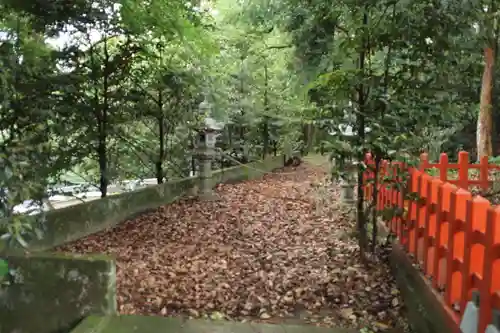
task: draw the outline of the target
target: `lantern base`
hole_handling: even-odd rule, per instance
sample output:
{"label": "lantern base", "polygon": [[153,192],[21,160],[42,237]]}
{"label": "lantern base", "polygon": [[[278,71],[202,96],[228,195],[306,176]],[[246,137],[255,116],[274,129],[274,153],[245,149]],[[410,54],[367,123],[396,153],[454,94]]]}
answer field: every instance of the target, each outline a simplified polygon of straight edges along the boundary
{"label": "lantern base", "polygon": [[341,182],[340,187],[340,198],[342,203],[344,204],[351,205],[355,203],[354,186],[351,184],[343,182]]}

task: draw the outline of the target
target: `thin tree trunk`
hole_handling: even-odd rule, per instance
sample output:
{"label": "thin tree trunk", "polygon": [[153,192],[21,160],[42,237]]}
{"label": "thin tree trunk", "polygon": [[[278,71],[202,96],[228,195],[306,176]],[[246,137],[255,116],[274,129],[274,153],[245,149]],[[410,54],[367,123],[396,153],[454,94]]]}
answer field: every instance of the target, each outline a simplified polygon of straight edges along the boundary
{"label": "thin tree trunk", "polygon": [[267,62],[264,67],[265,74],[264,91],[264,106],[263,129],[263,158],[264,160],[269,151],[269,124],[268,114],[269,110],[268,89],[268,71]]}
{"label": "thin tree trunk", "polygon": [[[364,171],[360,168],[358,169],[357,178],[357,228],[359,233],[358,238],[359,236],[358,242],[360,250],[360,256],[362,260],[366,259],[365,254],[367,242],[366,225],[364,207]],[[358,87],[358,97],[359,113],[357,116],[357,120],[358,142],[360,146],[364,145],[365,137],[365,117],[366,107],[365,88],[362,82]],[[362,49],[359,55],[359,68],[364,75],[366,52],[367,45],[365,37],[363,41]],[[366,8],[363,17],[363,25],[365,28],[368,24],[368,14]],[[366,152],[363,152],[359,158],[364,158]]]}
{"label": "thin tree trunk", "polygon": [[303,143],[301,147],[301,151],[300,152],[301,156],[306,156],[308,152],[307,153],[308,141],[308,129],[307,124],[303,123],[302,126],[302,141]]}
{"label": "thin tree trunk", "polygon": [[268,117],[266,116],[264,116],[263,125],[263,159],[265,159],[265,158],[269,152],[269,134]]}
{"label": "thin tree trunk", "polygon": [[[157,184],[162,184],[164,180],[163,162],[165,157],[165,121],[164,106],[162,89],[161,80],[158,83],[158,91],[157,108],[158,134],[159,136],[158,141],[159,147],[158,158],[155,164]],[[160,45],[159,50],[159,60],[161,68],[163,68],[163,45]]]}
{"label": "thin tree trunk", "polygon": [[98,144],[98,154],[100,174],[100,190],[102,198],[106,197],[107,193],[108,179],[108,167],[107,144],[108,115],[109,101],[109,77],[110,73],[108,72],[107,68],[109,64],[109,55],[107,45],[107,40],[105,40],[104,45],[104,52],[105,56],[104,63],[105,68],[103,80],[103,102],[100,117]]}
{"label": "thin tree trunk", "polygon": [[162,184],[164,179],[163,164],[164,157],[165,153],[165,126],[163,116],[159,116],[157,120],[158,121],[159,131],[159,148],[158,159],[156,163],[156,174],[157,182],[158,184]]}
{"label": "thin tree trunk", "polygon": [[158,159],[156,162],[156,176],[158,184],[162,184],[164,179],[163,163],[165,156],[165,116],[163,112],[163,95],[161,89],[159,89],[158,92],[157,111],[158,113],[157,118],[158,126],[159,134],[158,132],[159,138],[159,148]]}
{"label": "thin tree trunk", "polygon": [[99,190],[100,188],[101,196],[102,198],[106,197],[107,193],[107,187],[108,183],[107,174],[107,149],[106,145],[107,137],[106,132],[107,128],[106,123],[106,111],[103,110],[101,114],[102,118],[99,125],[98,146],[97,153],[98,151],[98,159],[100,175]]}
{"label": "thin tree trunk", "polygon": [[478,117],[476,138],[477,142],[477,156],[478,160],[484,156],[492,156],[492,97],[493,75],[495,54],[494,53],[494,49],[490,47],[485,47],[484,54],[485,64],[483,74],[480,101],[480,108]]}
{"label": "thin tree trunk", "polygon": [[191,157],[191,169],[190,176],[195,176],[196,172],[196,157],[195,153],[196,149],[196,140],[195,136],[194,136],[191,131],[191,146],[193,147],[193,151]]}

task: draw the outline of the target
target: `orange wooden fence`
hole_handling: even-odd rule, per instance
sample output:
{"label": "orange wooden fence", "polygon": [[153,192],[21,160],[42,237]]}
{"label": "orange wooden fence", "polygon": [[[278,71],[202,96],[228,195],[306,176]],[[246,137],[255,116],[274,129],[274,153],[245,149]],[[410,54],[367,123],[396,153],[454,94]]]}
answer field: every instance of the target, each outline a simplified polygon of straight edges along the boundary
{"label": "orange wooden fence", "polygon": [[[421,162],[418,168],[409,168],[406,173],[394,172],[403,181],[407,183],[408,193],[418,193],[418,199],[409,200],[402,192],[383,184],[379,186],[376,209],[382,210],[386,207],[398,207],[406,211],[404,215],[387,222],[387,226],[397,237],[403,248],[419,263],[424,275],[430,279],[433,288],[442,295],[443,305],[456,322],[458,331],[458,324],[473,291],[477,290],[480,295],[480,311],[478,332],[484,332],[486,327],[491,321],[493,308],[500,309],[500,206],[492,206],[488,200],[478,196],[474,197],[466,189],[471,185],[478,185],[485,189],[489,185],[488,171],[500,167],[487,164],[487,159],[482,159],[479,165],[469,165],[467,152],[460,152],[458,163],[449,163],[447,156],[442,154],[439,163],[430,164],[425,154],[421,158]],[[404,166],[400,163],[382,161],[380,174],[388,175],[391,170],[398,171]],[[371,171],[366,171],[366,199],[371,200],[373,192],[373,184],[367,180],[374,177]],[[434,166],[440,170],[440,177],[433,177],[423,171]],[[469,180],[468,169],[479,169],[479,180]],[[453,168],[458,169],[458,179],[447,180],[447,171]],[[374,164],[368,155],[367,164]]]}
{"label": "orange wooden fence", "polygon": [[[457,163],[450,163],[447,155],[443,152],[440,156],[439,163],[430,163],[427,154],[421,154],[419,169],[421,171],[432,168],[436,168],[439,172],[438,178],[445,182],[451,183],[468,190],[470,186],[478,186],[484,190],[488,189],[492,182],[489,178],[489,171],[500,171],[500,165],[490,164],[487,156],[481,158],[479,164],[470,164],[469,159],[469,153],[461,151],[458,155],[458,159]],[[478,170],[478,179],[470,179],[469,170]],[[456,171],[458,176],[454,179],[449,177],[448,171]]]}

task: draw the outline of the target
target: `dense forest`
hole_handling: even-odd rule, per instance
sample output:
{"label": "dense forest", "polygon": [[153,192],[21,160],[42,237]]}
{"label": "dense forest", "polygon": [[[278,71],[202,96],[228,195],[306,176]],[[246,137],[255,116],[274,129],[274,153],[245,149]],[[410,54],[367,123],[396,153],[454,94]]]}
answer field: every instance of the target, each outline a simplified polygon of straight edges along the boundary
{"label": "dense forest", "polygon": [[[494,155],[497,94],[495,63],[498,46],[497,1],[393,0],[343,0],[332,3],[319,0],[219,0],[209,1],[153,0],[145,1],[125,0],[65,1],[3,0],[0,5],[1,157],[0,197],[3,221],[11,221],[14,206],[28,199],[44,201],[50,188],[62,184],[85,182],[94,186],[106,197],[108,184],[127,179],[156,178],[158,183],[193,173],[193,152],[198,130],[208,116],[226,124],[218,144],[226,165],[257,159],[274,152],[290,155],[319,149],[341,156],[359,157],[369,150],[382,159],[399,154],[417,155],[425,149],[434,159],[442,150],[453,154],[460,149],[476,151],[478,155]],[[22,229],[18,224],[6,222],[11,232]]]}

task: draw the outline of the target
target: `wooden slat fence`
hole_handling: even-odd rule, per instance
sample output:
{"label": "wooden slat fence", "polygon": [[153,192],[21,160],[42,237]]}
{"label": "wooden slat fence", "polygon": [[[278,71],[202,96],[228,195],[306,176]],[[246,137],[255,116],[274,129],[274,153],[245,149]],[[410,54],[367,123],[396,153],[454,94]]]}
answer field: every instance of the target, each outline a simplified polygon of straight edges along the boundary
{"label": "wooden slat fence", "polygon": [[[407,183],[407,193],[416,193],[418,198],[410,200],[408,195],[386,184],[380,185],[376,206],[379,212],[387,207],[396,207],[405,212],[402,217],[395,217],[386,222],[388,227],[398,238],[399,242],[416,263],[420,265],[423,274],[431,281],[432,287],[442,295],[444,306],[450,311],[458,324],[473,291],[478,291],[480,296],[480,308],[478,332],[484,332],[487,325],[491,323],[493,308],[500,309],[500,206],[492,206],[488,200],[479,196],[473,196],[467,189],[471,186],[479,186],[486,190],[492,181],[488,177],[491,170],[500,170],[500,166],[489,164],[487,158],[481,159],[480,164],[470,164],[467,152],[460,152],[457,163],[450,163],[446,154],[442,154],[438,163],[429,163],[427,155],[423,154],[418,168],[410,168],[403,172],[403,163],[382,161],[379,176]],[[373,191],[373,172],[366,171],[365,191],[367,200],[371,200]],[[425,169],[436,168],[440,171],[437,177],[426,174]],[[479,179],[469,179],[470,170],[479,170]],[[458,178],[450,180],[449,169],[457,169]],[[368,154],[366,163],[372,166],[374,162]]]}

